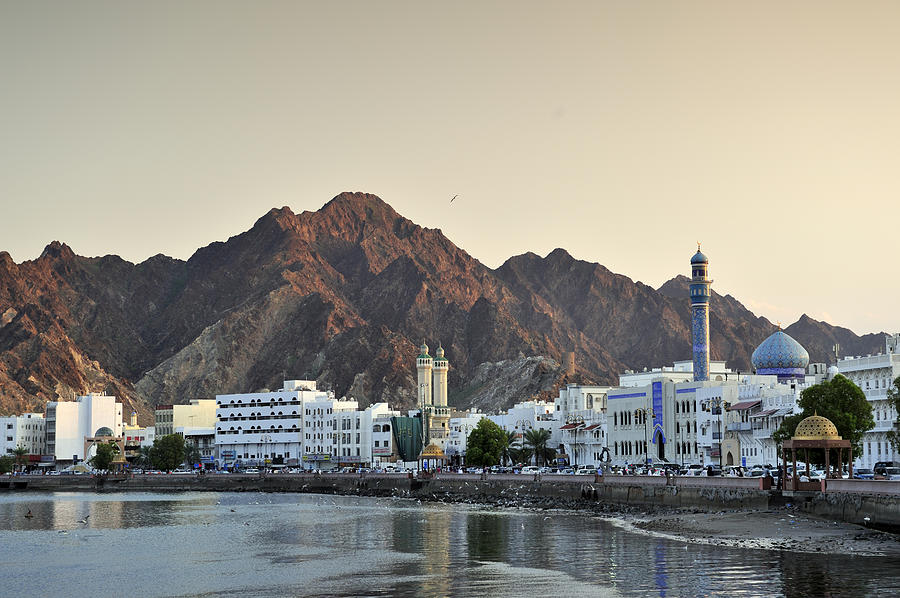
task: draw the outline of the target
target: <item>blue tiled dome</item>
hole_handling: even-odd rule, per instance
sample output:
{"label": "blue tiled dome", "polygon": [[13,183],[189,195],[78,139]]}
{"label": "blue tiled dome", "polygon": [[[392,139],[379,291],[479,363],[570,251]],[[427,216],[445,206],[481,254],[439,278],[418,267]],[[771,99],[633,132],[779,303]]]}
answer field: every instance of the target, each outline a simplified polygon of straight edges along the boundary
{"label": "blue tiled dome", "polygon": [[709,262],[708,258],[698,249],[698,250],[691,259],[691,264],[708,264]]}
{"label": "blue tiled dome", "polygon": [[771,335],[756,348],[751,357],[752,365],[758,374],[772,374],[796,376],[802,376],[809,363],[809,355],[805,348],[789,335],[779,330]]}

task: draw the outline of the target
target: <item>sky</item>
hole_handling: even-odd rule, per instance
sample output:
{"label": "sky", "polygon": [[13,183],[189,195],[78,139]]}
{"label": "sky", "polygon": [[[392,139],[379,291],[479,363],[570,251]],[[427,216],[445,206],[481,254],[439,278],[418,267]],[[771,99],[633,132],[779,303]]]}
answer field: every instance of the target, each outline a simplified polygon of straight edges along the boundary
{"label": "sky", "polygon": [[16,2],[0,1],[0,246],[18,262],[36,258],[51,240],[65,241],[81,256],[116,254],[136,263],[158,253],[186,259],[198,248],[243,232],[272,207],[314,211],[342,191],[373,192],[418,225],[441,229],[450,240],[492,268],[527,250],[544,256],[556,247],[654,287],[679,274],[689,275],[689,260],[699,240],[709,259],[714,291],[733,295],[756,313],[786,326],[803,314],[861,332],[900,331],[900,278],[897,274],[900,167],[900,2],[462,2]]}

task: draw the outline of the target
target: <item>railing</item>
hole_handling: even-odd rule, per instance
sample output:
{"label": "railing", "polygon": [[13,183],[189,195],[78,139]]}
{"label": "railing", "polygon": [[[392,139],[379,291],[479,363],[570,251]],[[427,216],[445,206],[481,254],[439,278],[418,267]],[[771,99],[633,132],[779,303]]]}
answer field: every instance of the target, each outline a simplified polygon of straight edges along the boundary
{"label": "railing", "polygon": [[751,430],[751,422],[733,422],[728,424],[728,431],[747,431]]}

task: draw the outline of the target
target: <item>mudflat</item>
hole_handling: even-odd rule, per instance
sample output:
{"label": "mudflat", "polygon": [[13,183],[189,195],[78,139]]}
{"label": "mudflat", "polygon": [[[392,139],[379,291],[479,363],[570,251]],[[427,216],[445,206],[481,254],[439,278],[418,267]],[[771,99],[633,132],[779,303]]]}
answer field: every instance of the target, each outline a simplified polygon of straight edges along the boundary
{"label": "mudflat", "polygon": [[789,509],[754,511],[724,511],[715,513],[695,512],[660,513],[626,519],[625,524],[635,530],[693,542],[736,547],[876,556],[900,556],[900,536],[868,528],[863,525],[827,520]]}

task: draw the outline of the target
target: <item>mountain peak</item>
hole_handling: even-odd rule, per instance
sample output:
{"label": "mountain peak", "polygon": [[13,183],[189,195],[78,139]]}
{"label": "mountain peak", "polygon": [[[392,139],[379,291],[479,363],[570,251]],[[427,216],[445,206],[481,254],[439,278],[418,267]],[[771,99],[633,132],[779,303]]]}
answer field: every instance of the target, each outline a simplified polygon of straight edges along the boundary
{"label": "mountain peak", "polygon": [[74,258],[75,254],[67,244],[55,240],[48,244],[39,257],[39,259],[44,258],[68,260]]}
{"label": "mountain peak", "polygon": [[376,195],[362,192],[342,192],[336,196],[318,211],[318,213],[335,217],[369,221],[392,222],[401,217],[392,207]]}

